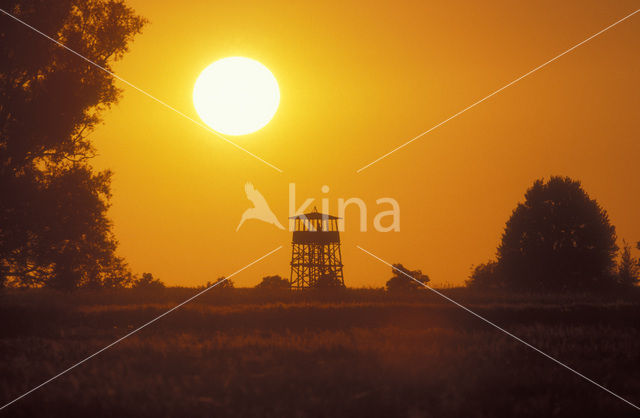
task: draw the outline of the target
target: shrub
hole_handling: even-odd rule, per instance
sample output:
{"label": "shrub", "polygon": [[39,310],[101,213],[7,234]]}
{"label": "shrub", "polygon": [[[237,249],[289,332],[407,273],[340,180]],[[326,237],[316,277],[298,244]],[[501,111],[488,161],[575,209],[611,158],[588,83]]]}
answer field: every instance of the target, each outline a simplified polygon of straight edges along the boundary
{"label": "shrub", "polygon": [[409,292],[425,288],[420,283],[425,284],[429,282],[430,280],[428,276],[423,274],[421,270],[416,270],[412,271],[406,268],[401,264],[394,264],[392,270],[393,276],[386,282],[386,290],[390,292]]}
{"label": "shrub", "polygon": [[290,285],[288,280],[278,275],[271,276],[267,276],[263,277],[261,282],[255,286],[257,289],[268,290],[286,290],[290,289]]}
{"label": "shrub", "polygon": [[155,290],[160,289],[164,289],[165,287],[164,283],[160,279],[156,278],[155,279],[151,273],[143,273],[141,277],[133,280],[132,288],[136,289]]}

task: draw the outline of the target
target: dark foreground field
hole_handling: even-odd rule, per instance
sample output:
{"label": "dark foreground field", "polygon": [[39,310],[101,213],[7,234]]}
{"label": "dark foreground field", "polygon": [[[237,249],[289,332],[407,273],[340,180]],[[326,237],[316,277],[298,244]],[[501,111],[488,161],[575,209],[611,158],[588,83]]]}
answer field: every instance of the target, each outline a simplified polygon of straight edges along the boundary
{"label": "dark foreground field", "polygon": [[[142,417],[177,416],[280,416],[533,417],[637,416],[637,410],[456,307],[431,294],[391,298],[378,291],[350,291],[338,296],[324,295],[266,295],[243,289],[237,291],[210,293],[176,311],[0,412],[0,417],[47,416],[135,416]],[[5,403],[99,349],[196,292],[189,289],[170,289],[154,294],[129,292],[63,295],[40,291],[0,293],[0,405]],[[640,402],[640,304],[636,298],[594,297],[485,297],[454,288],[447,292],[484,316],[636,404]]]}

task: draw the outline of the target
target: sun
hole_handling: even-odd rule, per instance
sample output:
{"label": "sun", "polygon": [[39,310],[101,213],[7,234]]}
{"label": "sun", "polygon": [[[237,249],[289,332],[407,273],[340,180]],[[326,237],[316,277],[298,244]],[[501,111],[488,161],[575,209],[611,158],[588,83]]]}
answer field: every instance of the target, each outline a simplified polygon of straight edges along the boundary
{"label": "sun", "polygon": [[276,112],[280,101],[280,93],[277,81],[271,72],[262,64],[252,59],[244,57],[227,57],[214,62],[203,70],[196,81],[193,92],[193,100],[196,111],[202,120],[215,131],[228,135],[245,135],[256,131],[264,127],[272,119]]}

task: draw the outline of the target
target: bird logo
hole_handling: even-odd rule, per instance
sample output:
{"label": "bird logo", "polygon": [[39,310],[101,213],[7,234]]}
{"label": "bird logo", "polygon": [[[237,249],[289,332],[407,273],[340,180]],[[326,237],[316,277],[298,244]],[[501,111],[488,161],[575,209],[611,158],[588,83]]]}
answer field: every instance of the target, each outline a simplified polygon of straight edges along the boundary
{"label": "bird logo", "polygon": [[248,182],[245,185],[245,192],[248,199],[253,203],[254,207],[248,209],[243,213],[239,224],[236,229],[237,232],[245,221],[246,220],[253,219],[257,219],[267,223],[272,224],[281,229],[285,229],[278,220],[261,193],[254,187],[252,183]]}

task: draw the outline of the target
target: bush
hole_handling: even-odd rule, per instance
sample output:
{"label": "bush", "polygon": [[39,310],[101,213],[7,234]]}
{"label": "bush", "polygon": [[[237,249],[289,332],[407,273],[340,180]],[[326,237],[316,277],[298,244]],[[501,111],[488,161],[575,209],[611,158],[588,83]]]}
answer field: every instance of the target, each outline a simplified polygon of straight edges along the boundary
{"label": "bush", "polygon": [[[420,289],[424,289],[424,286],[419,283],[421,283],[426,285],[430,280],[428,276],[423,274],[421,270],[416,270],[412,271],[406,268],[401,264],[394,264],[392,269],[393,277],[388,280],[386,284],[386,290],[390,292],[396,292],[398,293],[415,291]],[[410,279],[411,276],[415,280]]]}
{"label": "bush", "polygon": [[213,283],[209,282],[207,282],[206,287],[207,288],[214,286],[214,289],[220,289],[218,290],[227,289],[233,289],[236,287],[231,279],[227,279],[225,278],[227,277],[223,276],[219,278]]}
{"label": "bush", "polygon": [[345,287],[342,281],[334,274],[324,274],[318,278],[313,287],[316,289],[325,289],[323,290],[332,289],[341,289]]}
{"label": "bush", "polygon": [[263,277],[261,282],[255,286],[257,289],[268,290],[290,290],[290,285],[288,280],[278,275],[274,275],[272,276],[267,276]]}
{"label": "bush", "polygon": [[164,289],[165,287],[164,283],[160,279],[156,278],[155,279],[151,273],[143,273],[141,277],[133,280],[132,288],[136,289],[153,290]]}

